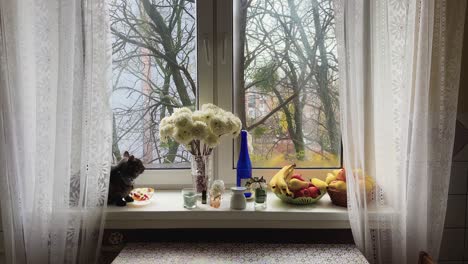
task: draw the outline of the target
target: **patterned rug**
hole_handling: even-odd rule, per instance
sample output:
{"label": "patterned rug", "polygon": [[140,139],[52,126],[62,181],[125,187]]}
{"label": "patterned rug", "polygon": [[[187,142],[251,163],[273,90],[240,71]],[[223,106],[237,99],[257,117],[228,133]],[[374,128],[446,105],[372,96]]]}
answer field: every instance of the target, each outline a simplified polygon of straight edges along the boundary
{"label": "patterned rug", "polygon": [[149,263],[154,263],[163,264],[168,263],[175,264],[179,263],[188,264],[190,263],[199,264],[207,263],[212,264],[224,263],[229,264],[238,264],[242,263],[257,264],[288,263],[288,264],[305,263],[344,263],[355,264],[368,263],[364,257],[354,245],[344,244],[269,244],[212,243],[128,243],[113,263],[118,264],[136,263],[140,264]]}

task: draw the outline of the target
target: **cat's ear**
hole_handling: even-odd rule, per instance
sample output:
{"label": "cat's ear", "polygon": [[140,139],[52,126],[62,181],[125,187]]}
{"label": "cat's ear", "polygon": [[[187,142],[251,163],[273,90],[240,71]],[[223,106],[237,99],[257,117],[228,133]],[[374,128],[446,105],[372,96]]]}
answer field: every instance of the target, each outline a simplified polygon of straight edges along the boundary
{"label": "cat's ear", "polygon": [[133,161],[135,159],[134,155],[130,155],[132,156],[129,156],[128,160],[129,158],[129,161]]}
{"label": "cat's ear", "polygon": [[130,156],[128,151],[125,151],[123,155],[125,158],[129,158]]}

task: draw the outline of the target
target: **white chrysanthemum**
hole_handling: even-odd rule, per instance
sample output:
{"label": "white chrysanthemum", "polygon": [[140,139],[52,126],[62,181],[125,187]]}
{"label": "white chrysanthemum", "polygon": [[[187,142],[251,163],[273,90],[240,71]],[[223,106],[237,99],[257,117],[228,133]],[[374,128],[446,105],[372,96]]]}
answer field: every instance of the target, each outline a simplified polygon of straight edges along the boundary
{"label": "white chrysanthemum", "polygon": [[206,123],[207,124],[209,124],[210,120],[216,115],[216,112],[212,110],[205,110],[201,111],[197,111],[197,112],[198,113],[194,114],[195,118],[194,120],[198,121],[202,121]]}
{"label": "white chrysanthemum", "polygon": [[177,128],[189,128],[193,125],[192,118],[191,114],[189,114],[184,112],[182,113],[178,113],[174,118],[174,123]]}
{"label": "white chrysanthemum", "polygon": [[239,129],[234,131],[233,130],[232,135],[235,139],[236,138],[240,135],[241,129]]}
{"label": "white chrysanthemum", "polygon": [[193,139],[190,129],[185,128],[181,127],[176,127],[174,131],[173,137],[176,142],[177,140],[177,142],[185,145],[190,143]]}
{"label": "white chrysanthemum", "polygon": [[168,124],[172,124],[174,123],[174,119],[170,116],[166,116],[168,117],[163,117],[165,118],[161,119],[160,123],[160,127],[162,127]]}
{"label": "white chrysanthemum", "polygon": [[196,139],[202,140],[203,139],[207,136],[208,130],[207,124],[201,121],[195,121],[193,124],[191,131],[192,133],[193,138]]}
{"label": "white chrysanthemum", "polygon": [[204,141],[207,146],[211,148],[212,148],[216,147],[219,143],[219,137],[216,135],[212,133],[208,133]]}
{"label": "white chrysanthemum", "polygon": [[170,124],[166,124],[166,125],[160,127],[159,131],[159,135],[162,142],[167,142],[168,140],[172,135],[174,131],[174,126]]}
{"label": "white chrysanthemum", "polygon": [[214,111],[215,112],[223,111],[222,109],[215,105],[210,103],[206,103],[208,104],[203,104],[201,108],[203,111],[210,110]]}
{"label": "white chrysanthemum", "polygon": [[237,137],[239,135],[242,128],[242,123],[240,119],[238,117],[234,116],[235,117],[231,120],[234,122],[234,127],[232,131],[231,132],[234,137]]}
{"label": "white chrysanthemum", "polygon": [[192,114],[192,112],[189,108],[185,107],[181,107],[183,108],[177,108],[174,110],[174,114],[177,115],[183,113]]}
{"label": "white chrysanthemum", "polygon": [[216,116],[212,117],[209,124],[210,124],[209,126],[212,132],[217,135],[220,136],[226,133],[227,129],[227,121],[222,115],[220,116]]}
{"label": "white chrysanthemum", "polygon": [[242,127],[242,125],[241,121],[238,117],[233,114],[229,112],[228,112],[224,115],[226,115],[228,122],[228,126],[229,130],[228,133],[230,133],[235,136],[236,136],[239,134]]}
{"label": "white chrysanthemum", "polygon": [[237,125],[236,120],[234,119],[238,118],[233,114],[229,112],[228,112],[224,115],[226,119],[226,133],[232,133],[236,131]]}
{"label": "white chrysanthemum", "polygon": [[205,122],[205,120],[204,111],[198,110],[194,112],[193,112],[192,116],[192,120],[195,122],[196,121],[200,121]]}

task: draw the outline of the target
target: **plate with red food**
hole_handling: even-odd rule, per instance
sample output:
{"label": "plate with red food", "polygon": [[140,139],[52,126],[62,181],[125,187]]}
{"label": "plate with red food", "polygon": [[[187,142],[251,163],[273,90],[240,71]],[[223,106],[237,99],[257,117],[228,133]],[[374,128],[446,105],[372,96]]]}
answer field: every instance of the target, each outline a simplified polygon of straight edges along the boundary
{"label": "plate with red food", "polygon": [[130,205],[139,206],[146,205],[150,203],[151,203],[151,198],[153,197],[154,193],[154,188],[145,187],[143,188],[137,188],[133,189],[130,193],[130,197],[132,197],[134,201],[131,203],[128,204]]}

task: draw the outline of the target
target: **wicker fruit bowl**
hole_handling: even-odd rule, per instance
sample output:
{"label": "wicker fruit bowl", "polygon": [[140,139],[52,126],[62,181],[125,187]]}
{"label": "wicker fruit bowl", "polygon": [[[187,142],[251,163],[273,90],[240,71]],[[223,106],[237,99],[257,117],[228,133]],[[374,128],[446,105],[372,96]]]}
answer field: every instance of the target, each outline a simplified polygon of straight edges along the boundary
{"label": "wicker fruit bowl", "polygon": [[[347,192],[345,191],[341,191],[334,188],[327,187],[327,193],[328,193],[333,204],[343,207],[347,207]],[[374,196],[374,189],[371,191],[366,193],[366,197],[368,203],[369,202],[371,201],[373,196]]]}
{"label": "wicker fruit bowl", "polygon": [[278,198],[282,201],[286,203],[297,205],[309,205],[314,203],[318,201],[324,196],[325,192],[321,191],[320,195],[315,198],[309,197],[300,197],[294,198],[283,194],[275,193]]}

